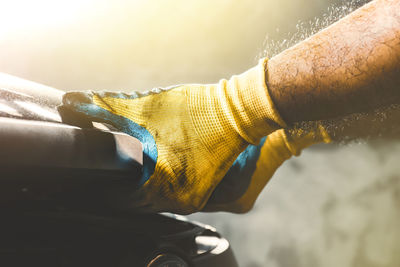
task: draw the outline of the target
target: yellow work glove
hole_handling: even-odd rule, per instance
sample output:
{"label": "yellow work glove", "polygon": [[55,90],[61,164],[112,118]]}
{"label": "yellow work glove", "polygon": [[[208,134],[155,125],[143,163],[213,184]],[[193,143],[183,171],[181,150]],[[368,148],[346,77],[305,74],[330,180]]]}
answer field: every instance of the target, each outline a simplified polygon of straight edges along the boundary
{"label": "yellow work glove", "polygon": [[302,150],[314,144],[331,142],[331,138],[325,128],[318,122],[311,122],[303,128],[281,129],[272,133],[262,140],[258,146],[250,145],[241,153],[219,185],[216,188],[203,211],[226,211],[238,213],[243,213],[247,212],[251,209],[262,190],[271,178],[279,166],[294,155],[299,156]]}
{"label": "yellow work glove", "polygon": [[262,137],[286,125],[277,112],[269,96],[265,81],[265,60],[261,60],[257,66],[238,76],[234,76],[228,80],[221,80],[218,84],[206,85],[193,84],[177,86],[167,89],[154,89],[150,92],[129,94],[105,92],[72,92],[65,95],[63,101],[64,108],[80,113],[94,121],[102,121],[113,125],[118,129],[139,139],[143,145],[143,174],[137,188],[133,191],[129,203],[130,207],[145,211],[168,211],[185,214],[201,210],[216,187],[240,153],[250,144],[257,145]]}

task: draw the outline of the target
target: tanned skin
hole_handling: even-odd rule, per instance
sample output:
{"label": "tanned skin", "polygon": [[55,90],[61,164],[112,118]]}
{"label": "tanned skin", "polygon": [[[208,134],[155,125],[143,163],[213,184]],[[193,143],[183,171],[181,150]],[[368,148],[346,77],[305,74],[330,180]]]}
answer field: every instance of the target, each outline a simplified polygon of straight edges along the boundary
{"label": "tanned skin", "polygon": [[394,103],[400,103],[400,0],[374,0],[329,27],[289,49],[270,59],[266,70],[267,84],[272,98],[280,114],[288,124],[300,121],[327,119],[357,112],[367,111]]}

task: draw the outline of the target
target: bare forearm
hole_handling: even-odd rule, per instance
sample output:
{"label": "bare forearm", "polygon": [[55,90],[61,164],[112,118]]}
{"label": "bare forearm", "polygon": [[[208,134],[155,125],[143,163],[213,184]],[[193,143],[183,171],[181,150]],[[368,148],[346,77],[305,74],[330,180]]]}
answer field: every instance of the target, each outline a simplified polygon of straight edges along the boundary
{"label": "bare forearm", "polygon": [[400,103],[400,0],[375,0],[319,33],[274,57],[269,61],[266,70],[267,83],[271,96],[283,118],[289,123],[308,120],[327,119],[356,112],[360,112],[395,103]]}

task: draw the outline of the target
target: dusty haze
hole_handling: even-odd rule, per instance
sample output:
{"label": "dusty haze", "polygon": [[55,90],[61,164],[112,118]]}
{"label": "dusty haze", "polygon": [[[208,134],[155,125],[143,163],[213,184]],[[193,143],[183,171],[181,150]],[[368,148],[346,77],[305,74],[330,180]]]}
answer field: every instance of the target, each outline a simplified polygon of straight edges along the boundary
{"label": "dusty haze", "polygon": [[[248,1],[208,0],[123,1],[89,0],[51,1],[47,0],[29,1],[10,0],[0,2],[0,71],[49,85],[64,90],[145,90],[154,87],[188,82],[209,83],[241,72],[256,64],[259,57],[276,53],[334,21],[366,1],[347,2],[328,0],[260,0]],[[400,265],[400,167],[398,163],[400,144],[395,137],[392,141],[385,140],[315,147],[303,152],[302,156],[288,161],[280,168],[259,199],[253,211],[245,215],[235,215],[223,213],[191,215],[191,218],[216,226],[230,241],[242,266],[293,267],[325,266],[358,267],[392,267]]]}

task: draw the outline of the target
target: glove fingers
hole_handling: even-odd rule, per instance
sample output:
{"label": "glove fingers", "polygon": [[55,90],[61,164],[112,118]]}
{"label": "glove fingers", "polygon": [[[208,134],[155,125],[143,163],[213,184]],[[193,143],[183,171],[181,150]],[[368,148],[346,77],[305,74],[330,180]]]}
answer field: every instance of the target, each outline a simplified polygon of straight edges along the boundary
{"label": "glove fingers", "polygon": [[331,138],[326,130],[318,120],[314,122],[306,122],[301,125],[287,130],[283,132],[285,142],[287,147],[291,152],[292,154],[296,156],[300,155],[301,151],[306,148],[312,145],[320,143],[331,143]]}
{"label": "glove fingers", "polygon": [[[110,124],[117,128],[119,128],[121,124],[118,120],[114,120],[116,116],[109,111],[102,108],[93,103],[93,96],[98,93],[87,91],[89,92],[69,92],[64,95],[62,100],[63,106],[67,108],[83,115],[87,118],[92,121],[98,122],[102,122]],[[102,93],[102,95],[107,95],[110,93]]]}
{"label": "glove fingers", "polygon": [[92,103],[93,93],[94,92],[88,91],[84,92],[68,92],[63,95],[63,100],[62,98],[63,105],[71,107],[74,107],[80,104],[87,103],[85,104],[89,104]]}
{"label": "glove fingers", "polygon": [[92,92],[92,94],[97,96],[101,98],[111,98],[126,99],[130,99],[137,98],[143,95],[141,94],[143,93],[136,92],[132,92],[129,94],[121,92],[113,92],[103,91],[100,91],[96,92]]}
{"label": "glove fingers", "polygon": [[[146,129],[130,119],[113,113],[113,105],[103,100],[106,98],[134,98],[138,96],[135,94],[128,95],[123,93],[101,92],[100,93],[94,92],[69,92],[64,95],[63,100],[63,106],[85,116],[87,118],[92,121],[107,123],[114,126],[120,131],[130,135],[138,139],[141,141],[143,150],[143,169],[142,178],[139,183],[139,185],[143,185],[154,172],[156,161],[157,161],[158,153],[154,138]],[[93,100],[95,96],[110,110],[107,110],[95,104]]]}

